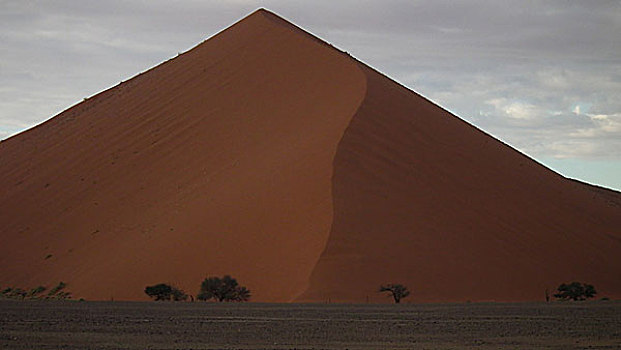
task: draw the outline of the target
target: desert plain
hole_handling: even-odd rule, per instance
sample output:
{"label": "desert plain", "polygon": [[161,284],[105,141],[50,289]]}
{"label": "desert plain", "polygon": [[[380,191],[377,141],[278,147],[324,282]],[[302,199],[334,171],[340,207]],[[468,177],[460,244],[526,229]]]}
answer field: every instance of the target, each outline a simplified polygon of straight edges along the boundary
{"label": "desert plain", "polygon": [[621,349],[621,303],[616,301],[568,302],[413,304],[305,304],[129,302],[28,302],[0,301],[0,348],[5,349],[518,349]]}

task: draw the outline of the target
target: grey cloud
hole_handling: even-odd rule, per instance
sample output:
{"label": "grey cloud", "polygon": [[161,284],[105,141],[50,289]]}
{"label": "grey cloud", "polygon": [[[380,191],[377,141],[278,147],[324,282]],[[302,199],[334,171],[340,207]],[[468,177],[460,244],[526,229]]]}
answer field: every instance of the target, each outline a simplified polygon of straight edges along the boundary
{"label": "grey cloud", "polygon": [[[483,129],[531,155],[562,156],[591,157],[621,159],[618,144],[621,134],[615,127],[621,107],[621,4],[617,1],[556,1],[536,2],[485,1],[318,1],[301,3],[282,0],[252,1],[94,1],[20,1],[0,2],[0,47],[4,47],[0,64],[0,138],[41,121],[74,103],[188,49],[259,7],[271,9]],[[588,115],[605,115],[609,119],[594,119]],[[578,104],[582,109],[580,115],[572,112]]]}

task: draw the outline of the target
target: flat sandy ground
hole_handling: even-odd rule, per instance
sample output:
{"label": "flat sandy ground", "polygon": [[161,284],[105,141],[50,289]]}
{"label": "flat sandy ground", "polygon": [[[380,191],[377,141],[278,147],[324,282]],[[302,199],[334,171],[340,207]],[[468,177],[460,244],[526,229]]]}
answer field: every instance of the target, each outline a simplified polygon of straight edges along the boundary
{"label": "flat sandy ground", "polygon": [[26,302],[0,301],[0,348],[5,349],[465,349],[621,349],[621,302],[555,303],[425,304],[379,305],[271,304],[238,304],[139,302]]}

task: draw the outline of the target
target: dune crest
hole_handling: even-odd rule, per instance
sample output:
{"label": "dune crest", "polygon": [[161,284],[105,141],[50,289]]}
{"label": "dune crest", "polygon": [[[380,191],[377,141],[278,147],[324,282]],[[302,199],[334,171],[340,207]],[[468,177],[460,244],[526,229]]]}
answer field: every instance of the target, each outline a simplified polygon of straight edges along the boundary
{"label": "dune crest", "polygon": [[260,9],[187,52],[72,107],[44,123],[0,143],[0,285],[31,287],[65,281],[76,297],[99,300],[146,300],[144,286],[167,281],[195,295],[203,277],[231,274],[252,291],[252,300],[271,302],[308,301],[389,302],[375,291],[381,283],[404,283],[413,290],[412,301],[536,300],[559,283],[577,279],[595,285],[603,296],[621,298],[621,281],[616,277],[621,267],[621,194],[567,180],[273,13]]}

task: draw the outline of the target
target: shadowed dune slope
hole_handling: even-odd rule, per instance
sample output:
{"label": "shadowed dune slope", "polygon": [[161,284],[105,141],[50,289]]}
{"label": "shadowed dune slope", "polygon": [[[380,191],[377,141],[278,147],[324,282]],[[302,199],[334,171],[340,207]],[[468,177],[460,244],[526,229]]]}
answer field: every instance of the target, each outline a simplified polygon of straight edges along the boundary
{"label": "shadowed dune slope", "polygon": [[367,95],[345,133],[335,156],[333,186],[334,220],[326,248],[312,274],[310,288],[297,300],[325,300],[355,302],[390,301],[376,291],[381,283],[404,283],[413,291],[410,301],[543,300],[546,287],[552,292],[560,283],[577,280],[594,284],[602,296],[621,298],[621,194],[566,179],[471,126],[442,109],[369,68],[364,67],[367,78]]}
{"label": "shadowed dune slope", "polygon": [[308,277],[325,245],[332,219],[331,179],[332,162],[339,140],[365,94],[365,77],[357,64],[346,55],[266,11],[259,10],[190,51],[79,104],[40,125],[0,143],[0,284],[27,287],[65,281],[76,296],[91,299],[147,299],[143,292],[145,285],[170,281],[194,295],[205,275],[231,274],[252,291],[254,301],[288,301],[306,288]]}

